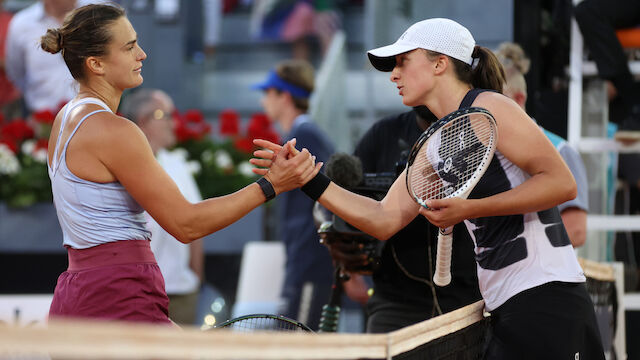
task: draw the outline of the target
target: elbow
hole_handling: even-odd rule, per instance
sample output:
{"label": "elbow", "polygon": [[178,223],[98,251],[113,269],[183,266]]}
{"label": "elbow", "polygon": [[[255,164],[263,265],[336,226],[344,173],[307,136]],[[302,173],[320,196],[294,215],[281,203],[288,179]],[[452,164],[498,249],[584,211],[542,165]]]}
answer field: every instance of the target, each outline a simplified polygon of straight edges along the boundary
{"label": "elbow", "polygon": [[390,226],[382,226],[382,224],[369,223],[366,225],[356,226],[358,229],[380,241],[385,241],[392,237],[398,231],[390,231]]}
{"label": "elbow", "polygon": [[382,241],[386,241],[397,233],[397,230],[394,229],[390,226],[382,226],[378,228],[377,227],[376,231],[371,234],[373,236],[377,239]]}
{"label": "elbow", "polygon": [[185,244],[189,244],[204,237],[206,235],[198,228],[187,225],[183,225],[180,229],[178,236],[175,236],[178,241]]}
{"label": "elbow", "polygon": [[175,239],[184,244],[189,244],[197,239],[191,235],[187,233],[183,233],[182,231],[182,233],[174,235]]}
{"label": "elbow", "polygon": [[190,244],[190,243],[203,237],[204,236],[201,232],[197,226],[195,226],[196,222],[189,217],[185,216],[177,218],[174,224],[174,230],[171,234],[180,242],[186,244]]}
{"label": "elbow", "polygon": [[377,239],[381,241],[385,241],[389,239],[392,235],[393,237],[393,233],[385,232],[380,232],[377,234],[372,235]]}

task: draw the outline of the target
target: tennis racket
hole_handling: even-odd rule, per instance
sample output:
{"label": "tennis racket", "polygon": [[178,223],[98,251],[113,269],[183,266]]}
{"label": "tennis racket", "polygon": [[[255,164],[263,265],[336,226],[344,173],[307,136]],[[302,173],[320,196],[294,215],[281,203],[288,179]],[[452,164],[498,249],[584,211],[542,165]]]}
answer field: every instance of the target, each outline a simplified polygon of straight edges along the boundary
{"label": "tennis racket", "polygon": [[242,316],[228,320],[216,326],[215,328],[224,328],[231,329],[235,331],[245,332],[262,331],[298,331],[313,332],[309,327],[302,323],[284,316],[267,314],[252,314]]}
{"label": "tennis racket", "polygon": [[[488,167],[495,151],[497,140],[497,126],[494,118],[485,108],[472,107],[455,111],[435,122],[423,133],[413,146],[408,158],[406,180],[407,189],[417,203],[428,209],[427,200],[458,197],[466,198],[480,179]],[[437,250],[436,269],[433,280],[437,286],[447,286],[451,280],[450,268],[451,260],[452,234],[453,226],[439,231]]]}

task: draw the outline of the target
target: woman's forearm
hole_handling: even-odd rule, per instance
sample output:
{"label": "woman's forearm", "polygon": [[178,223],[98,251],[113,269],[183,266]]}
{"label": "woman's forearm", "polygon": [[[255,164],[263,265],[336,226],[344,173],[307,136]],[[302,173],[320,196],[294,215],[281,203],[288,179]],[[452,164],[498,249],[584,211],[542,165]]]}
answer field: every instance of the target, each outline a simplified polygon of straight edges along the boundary
{"label": "woman's forearm", "polygon": [[414,219],[418,213],[418,205],[412,201],[402,183],[396,182],[385,198],[381,202],[373,199],[350,192],[333,183],[327,188],[318,201],[329,210],[339,216],[353,226],[380,240],[386,240],[392,236]]}
{"label": "woman's forearm", "polygon": [[568,177],[559,178],[546,174],[539,174],[533,176],[518,186],[510,190],[482,199],[471,200],[472,205],[469,219],[490,216],[500,216],[535,212],[548,209],[559,204],[572,199],[576,197],[576,185],[573,177]]}

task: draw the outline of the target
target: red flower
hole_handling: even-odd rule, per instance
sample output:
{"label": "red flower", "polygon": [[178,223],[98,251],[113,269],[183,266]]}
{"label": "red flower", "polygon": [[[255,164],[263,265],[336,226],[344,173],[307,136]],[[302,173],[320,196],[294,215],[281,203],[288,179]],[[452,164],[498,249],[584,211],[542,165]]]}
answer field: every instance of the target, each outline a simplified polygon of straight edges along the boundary
{"label": "red flower", "polygon": [[176,122],[176,125],[174,130],[179,143],[190,139],[200,140],[211,131],[211,125],[206,122],[201,112],[194,110],[190,110],[181,115],[177,112],[173,115]]}
{"label": "red flower", "polygon": [[35,150],[43,149],[47,150],[48,148],[48,139],[44,138],[40,138],[42,139],[38,139],[35,146]]}
{"label": "red flower", "polygon": [[34,130],[22,119],[18,119],[3,125],[0,129],[0,138],[12,140],[18,142],[22,141],[26,139],[33,138],[35,134]]}
{"label": "red flower", "polygon": [[200,111],[191,109],[193,110],[187,110],[184,114],[183,116],[187,123],[200,124],[205,122],[202,114]]}
{"label": "red flower", "polygon": [[32,114],[33,118],[37,123],[52,125],[55,119],[55,115],[52,111],[48,110],[42,110]]}
{"label": "red flower", "polygon": [[239,133],[239,114],[234,110],[230,109],[226,109],[219,114],[220,132],[221,135],[233,136],[237,136]]}
{"label": "red flower", "polygon": [[233,144],[236,149],[244,153],[250,154],[254,151],[255,147],[251,139],[247,138],[242,138],[234,140]]}
{"label": "red flower", "polygon": [[278,135],[271,125],[271,123],[266,115],[261,113],[257,113],[252,116],[249,122],[247,130],[247,137],[252,140],[255,139],[263,139],[268,140],[275,143],[280,143],[280,139]]}
{"label": "red flower", "polygon": [[18,150],[18,146],[16,142],[14,140],[10,139],[0,139],[0,144],[4,144],[15,154],[17,154]]}
{"label": "red flower", "polygon": [[281,140],[278,133],[272,130],[264,133],[263,133],[261,138],[269,141],[276,144],[280,144],[281,142]]}

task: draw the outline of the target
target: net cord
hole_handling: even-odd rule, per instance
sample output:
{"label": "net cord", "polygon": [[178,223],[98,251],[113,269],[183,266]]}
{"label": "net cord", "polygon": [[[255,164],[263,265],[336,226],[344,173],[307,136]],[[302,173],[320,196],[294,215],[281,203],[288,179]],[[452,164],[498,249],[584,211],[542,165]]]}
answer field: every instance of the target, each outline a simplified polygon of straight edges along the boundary
{"label": "net cord", "polygon": [[[356,359],[360,358],[387,359],[425,341],[454,332],[482,318],[483,301],[480,301],[449,313],[387,334],[315,334],[304,332],[265,332],[239,333],[223,329],[203,332],[195,328],[185,328],[179,331],[175,328],[155,325],[112,322],[52,321],[45,327],[19,327],[0,325],[0,359],[13,355],[37,355],[69,359],[187,359],[191,358],[206,359]],[[423,332],[435,331],[430,335]]]}

